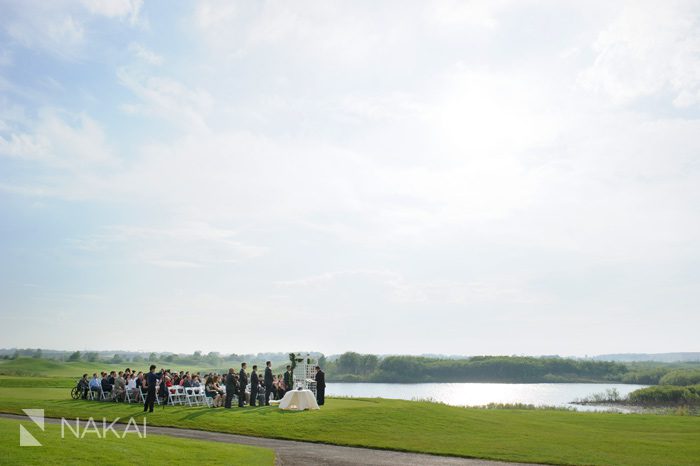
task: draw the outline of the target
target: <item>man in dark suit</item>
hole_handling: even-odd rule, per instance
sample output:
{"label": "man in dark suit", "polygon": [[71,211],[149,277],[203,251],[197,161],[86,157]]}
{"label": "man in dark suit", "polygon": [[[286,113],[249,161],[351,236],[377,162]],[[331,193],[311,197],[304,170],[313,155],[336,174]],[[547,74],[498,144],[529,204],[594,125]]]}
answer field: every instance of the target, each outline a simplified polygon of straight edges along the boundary
{"label": "man in dark suit", "polygon": [[112,393],[113,385],[109,383],[109,379],[107,375],[107,374],[104,375],[101,381],[101,386],[102,390],[109,399],[112,399]]}
{"label": "man in dark suit", "polygon": [[243,362],[241,365],[241,369],[239,373],[239,382],[238,407],[244,407],[245,397],[245,390],[248,383],[248,379],[247,374],[245,370],[247,367],[247,363]]}
{"label": "man in dark suit", "polygon": [[250,402],[250,406],[255,407],[256,405],[257,398],[259,386],[259,379],[257,373],[257,365],[253,365],[251,375],[251,383]]}
{"label": "man in dark suit", "polygon": [[273,389],[273,377],[271,367],[271,361],[267,361],[265,370],[264,375],[265,399],[265,406],[269,406],[270,395]]}
{"label": "man in dark suit", "polygon": [[325,390],[326,386],[325,381],[325,373],[321,370],[320,366],[316,366],[316,373],[315,377],[316,385],[316,396],[318,405],[320,406],[324,405],[325,399]]}
{"label": "man in dark suit", "polygon": [[150,370],[145,379],[146,383],[147,391],[147,395],[146,399],[144,403],[144,412],[148,411],[153,413],[154,409],[154,404],[156,397],[156,388],[158,384],[159,379],[157,374],[155,374],[156,365],[151,365]]}
{"label": "man in dark suit", "polygon": [[291,365],[287,365],[286,367],[286,371],[284,374],[285,393],[287,391],[293,390],[293,375],[291,367]]}
{"label": "man in dark suit", "polygon": [[226,408],[231,408],[232,399],[236,392],[236,383],[234,373],[235,372],[233,368],[229,368],[225,381],[226,392],[226,396],[224,406]]}

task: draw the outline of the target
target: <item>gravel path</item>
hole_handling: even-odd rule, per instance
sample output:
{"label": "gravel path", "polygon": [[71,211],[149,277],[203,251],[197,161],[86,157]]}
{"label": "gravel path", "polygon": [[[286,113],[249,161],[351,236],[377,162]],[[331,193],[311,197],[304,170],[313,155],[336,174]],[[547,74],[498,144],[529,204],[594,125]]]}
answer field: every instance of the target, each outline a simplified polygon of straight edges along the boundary
{"label": "gravel path", "polygon": [[[400,452],[353,447],[347,447],[316,443],[254,437],[231,434],[167,427],[147,426],[147,433],[174,437],[239,444],[268,448],[276,451],[276,465],[291,466],[330,465],[336,466],[365,465],[389,466],[387,465],[432,466],[462,465],[467,466],[509,466],[522,465],[522,463],[508,463],[492,461]],[[0,417],[21,420],[29,420],[26,416],[7,414],[0,414]],[[46,423],[58,424],[61,420],[52,418],[45,418]]]}

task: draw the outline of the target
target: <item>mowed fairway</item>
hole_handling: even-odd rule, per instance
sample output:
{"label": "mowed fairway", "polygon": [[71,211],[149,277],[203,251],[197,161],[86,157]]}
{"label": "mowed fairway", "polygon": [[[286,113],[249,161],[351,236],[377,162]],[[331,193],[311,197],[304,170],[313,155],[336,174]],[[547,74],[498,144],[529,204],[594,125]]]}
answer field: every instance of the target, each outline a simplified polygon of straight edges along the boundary
{"label": "mowed fairway", "polygon": [[[322,442],[334,444],[514,461],[558,464],[645,465],[698,465],[700,456],[700,417],[582,413],[548,410],[488,410],[453,407],[433,403],[378,399],[330,399],[320,412],[283,412],[274,407],[247,408],[230,410],[192,407],[158,407],[156,412],[147,416],[148,425],[170,426],[257,436]],[[38,388],[34,387],[0,387],[0,412],[22,414],[22,408],[44,408],[48,417],[89,418],[143,417],[141,406],[105,402],[75,401],[68,398],[69,388]]]}
{"label": "mowed fairway", "polygon": [[57,464],[163,464],[185,465],[198,464],[255,465],[274,465],[274,452],[268,449],[195,440],[171,438],[166,436],[151,435],[141,438],[134,432],[123,435],[123,429],[115,428],[116,432],[121,438],[111,433],[101,438],[91,431],[81,438],[76,438],[67,428],[62,438],[61,426],[47,424],[43,432],[30,421],[22,422],[26,429],[40,442],[42,446],[28,447],[19,447],[19,429],[20,421],[0,418],[0,437],[2,441],[2,454],[0,464],[34,465]]}

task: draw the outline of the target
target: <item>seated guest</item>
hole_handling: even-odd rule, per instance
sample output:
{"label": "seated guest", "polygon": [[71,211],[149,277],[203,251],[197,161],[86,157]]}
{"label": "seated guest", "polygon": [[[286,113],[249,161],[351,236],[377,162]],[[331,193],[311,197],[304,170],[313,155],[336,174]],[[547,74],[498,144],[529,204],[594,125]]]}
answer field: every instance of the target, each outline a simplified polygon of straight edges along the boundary
{"label": "seated guest", "polygon": [[136,379],[135,375],[130,373],[127,377],[126,382],[126,389],[129,393],[130,397],[138,401],[139,401],[140,390],[137,388],[136,383],[137,377]]}
{"label": "seated guest", "polygon": [[115,371],[111,371],[107,379],[107,380],[110,385],[114,385],[115,383],[116,374]]}
{"label": "seated guest", "polygon": [[221,384],[221,378],[219,375],[215,375],[213,379],[213,386],[219,396],[219,405],[217,406],[223,406],[225,397],[225,389]]}
{"label": "seated guest", "polygon": [[100,391],[101,384],[100,380],[97,375],[97,373],[94,373],[92,378],[89,383],[90,391],[95,392],[99,395]]}
{"label": "seated guest", "polygon": [[81,394],[81,399],[86,399],[88,394],[90,381],[89,381],[87,372],[82,377],[78,383],[78,388]]}
{"label": "seated guest", "polygon": [[182,386],[186,388],[191,388],[192,386],[192,382],[191,378],[189,374],[188,374],[183,378],[182,382]]}
{"label": "seated guest", "polygon": [[200,377],[197,373],[193,378],[192,385],[194,387],[200,387],[201,385]]}
{"label": "seated guest", "polygon": [[139,371],[135,379],[136,388],[140,388],[139,389],[144,385],[144,376],[143,372]]}
{"label": "seated guest", "polygon": [[168,371],[162,371],[161,373],[159,385],[157,389],[158,395],[162,400],[163,404],[167,404],[168,398],[168,383],[172,384],[169,378]]}
{"label": "seated guest", "polygon": [[213,399],[213,406],[215,407],[219,406],[221,395],[217,391],[214,384],[214,380],[213,376],[209,376],[206,380],[205,385],[205,392],[206,396]]}
{"label": "seated guest", "polygon": [[125,397],[126,385],[125,379],[123,377],[123,373],[120,371],[118,375],[115,379],[113,387],[113,397],[117,400],[123,401]]}
{"label": "seated guest", "polygon": [[107,396],[108,399],[111,399],[112,393],[113,385],[109,383],[109,381],[106,372],[101,381],[101,386],[102,390]]}

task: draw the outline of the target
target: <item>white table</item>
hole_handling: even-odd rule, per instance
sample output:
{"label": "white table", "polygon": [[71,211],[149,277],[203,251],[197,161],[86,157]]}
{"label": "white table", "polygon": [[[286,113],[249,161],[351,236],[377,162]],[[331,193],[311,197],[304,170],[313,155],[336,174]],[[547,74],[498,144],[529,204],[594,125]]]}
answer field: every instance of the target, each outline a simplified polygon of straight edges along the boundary
{"label": "white table", "polygon": [[316,410],[320,409],[312,391],[308,390],[291,390],[285,394],[279,404],[279,408],[285,410],[302,410],[309,409]]}

